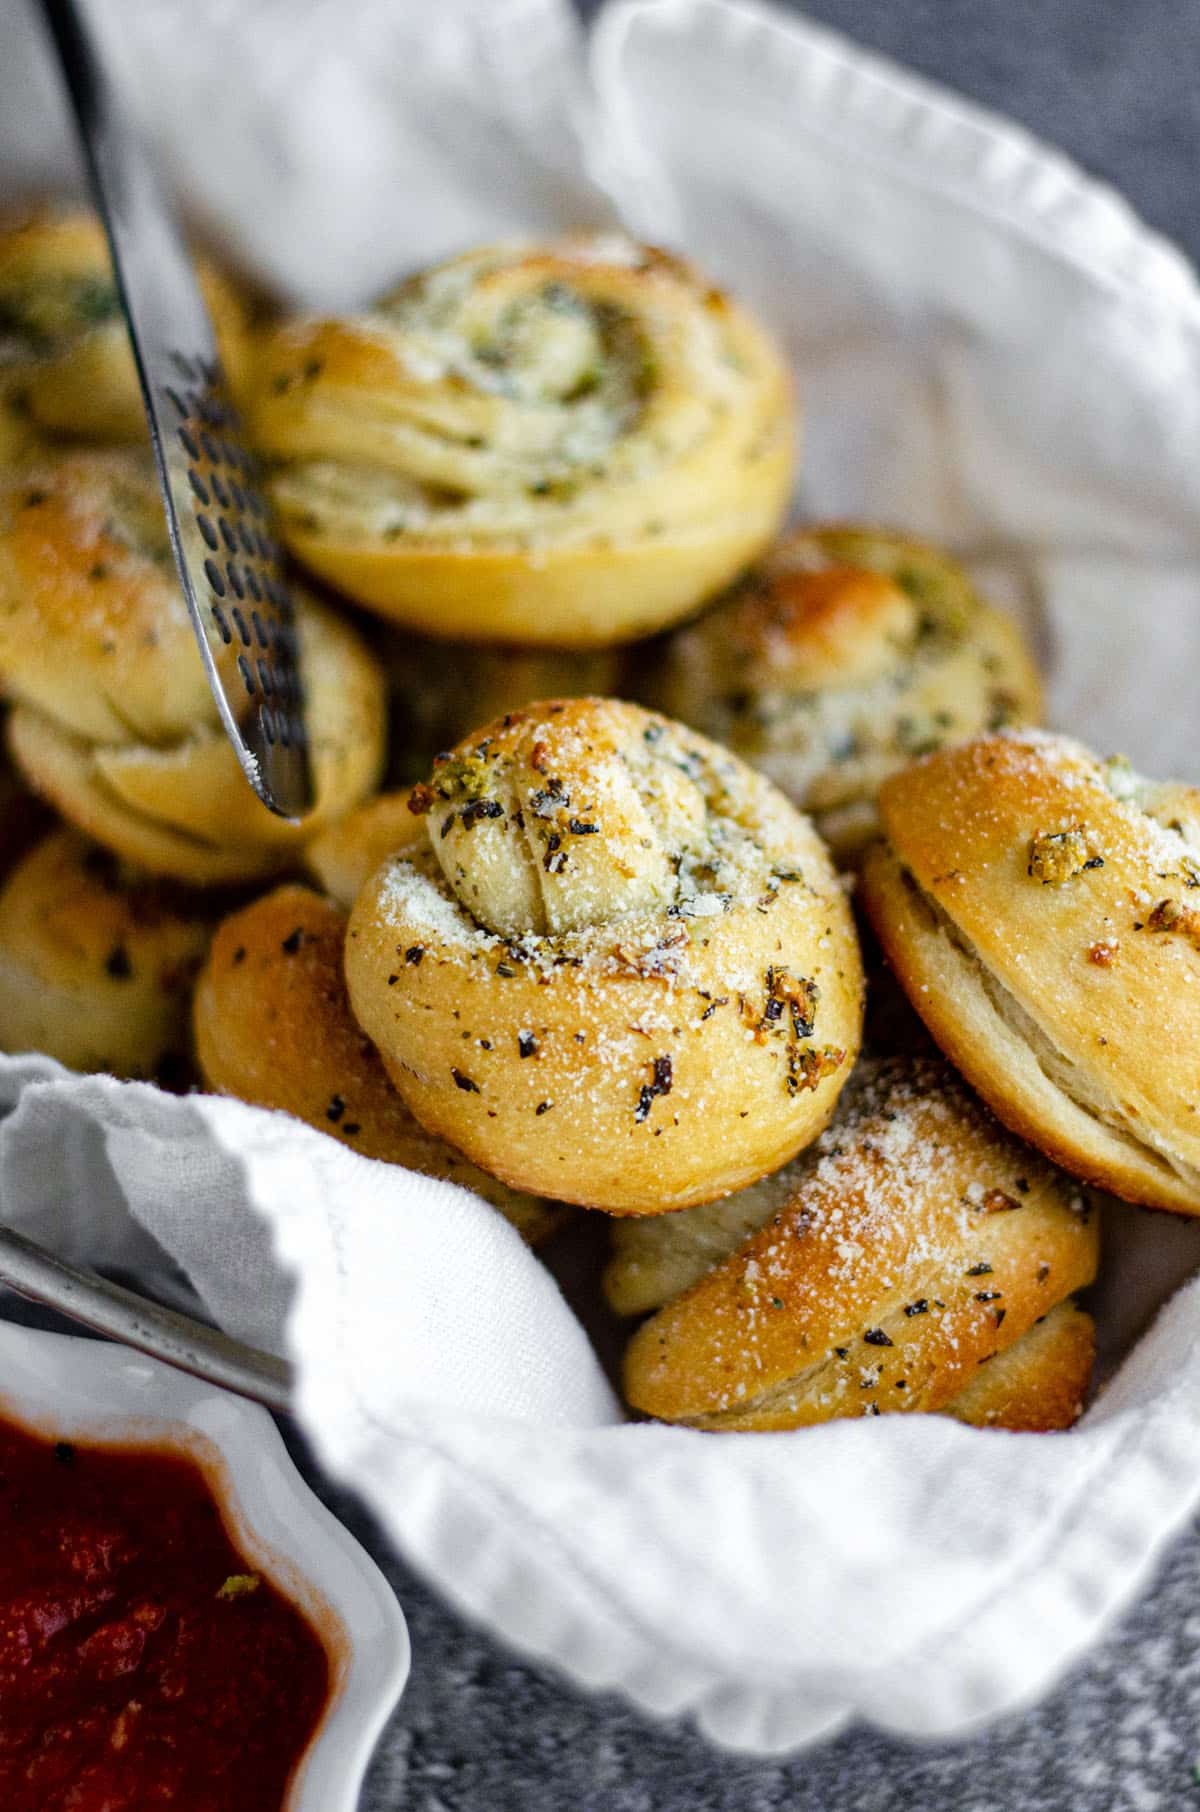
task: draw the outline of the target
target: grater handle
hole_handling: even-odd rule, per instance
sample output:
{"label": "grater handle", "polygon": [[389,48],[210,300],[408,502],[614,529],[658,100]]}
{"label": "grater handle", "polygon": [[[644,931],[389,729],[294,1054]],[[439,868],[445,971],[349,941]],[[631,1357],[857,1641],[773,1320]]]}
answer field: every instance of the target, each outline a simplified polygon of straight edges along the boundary
{"label": "grater handle", "polygon": [[26,1298],[57,1311],[73,1321],[197,1377],[282,1412],[292,1408],[293,1372],[286,1361],[236,1340],[180,1312],[155,1304],[83,1267],[61,1260],[15,1229],[0,1227],[0,1282]]}
{"label": "grater handle", "polygon": [[[209,316],[187,253],[139,138],[127,125],[80,6],[73,0],[42,0],[42,10],[61,65],[96,199],[108,238],[117,288],[127,322],[180,581],[219,716],[251,786],[268,809],[295,821],[313,806],[313,784],[304,724],[299,645],[281,554],[258,481],[257,463],[242,441],[240,421],[229,400]],[[237,651],[238,680],[226,676],[209,642],[213,626]],[[182,524],[195,524],[211,553],[188,551]]]}

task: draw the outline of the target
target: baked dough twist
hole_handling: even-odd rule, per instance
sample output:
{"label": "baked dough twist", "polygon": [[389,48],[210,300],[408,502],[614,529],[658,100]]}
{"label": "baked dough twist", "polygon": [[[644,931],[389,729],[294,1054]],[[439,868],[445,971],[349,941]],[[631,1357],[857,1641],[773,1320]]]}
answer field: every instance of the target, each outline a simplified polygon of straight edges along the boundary
{"label": "baked dough twist", "polygon": [[771,540],[786,506],[794,461],[789,382],[780,354],[758,324],[682,261],[615,236],[579,236],[542,244],[508,243],[484,247],[416,276],[358,318],[287,323],[267,339],[252,409],[256,439],[279,466],[274,491],[285,537],[299,558],[352,597],[412,627],[435,635],[581,647],[629,640],[676,620],[730,579]]}
{"label": "baked dough twist", "polygon": [[756,1233],[639,1328],[626,1351],[625,1388],[632,1406],[656,1418],[712,1429],[784,1429],[850,1415],[947,1410],[984,1364],[1021,1340],[1047,1312],[1094,1277],[1098,1250],[1097,1220],[1074,1184],[1008,1135],[941,1063],[893,1061],[875,1068],[810,1159],[800,1159],[788,1198]]}
{"label": "baked dough twist", "polygon": [[1076,1174],[1134,1202],[1200,1213],[1200,791],[1142,780],[1122,761],[1102,762],[1068,739],[1026,731],[984,740],[935,755],[887,781],[880,796],[887,843],[871,854],[863,878],[863,899],[893,968],[935,1039],[1006,1123]]}
{"label": "baked dough twist", "polygon": [[[28,781],[70,821],[145,869],[197,884],[231,881],[280,870],[318,826],[344,813],[375,784],[383,760],[384,704],[382,675],[354,631],[312,600],[296,599],[318,803],[299,826],[269,814],[250,791],[217,717],[177,581],[149,452],[111,450],[68,454],[0,477],[0,689],[15,703],[8,724],[9,749]],[[225,646],[213,631],[217,661],[233,663],[240,645]]]}
{"label": "baked dough twist", "polygon": [[391,1085],[375,1050],[353,1021],[341,970],[346,914],[307,887],[285,885],[228,917],[218,930],[194,1002],[195,1045],[203,1077],[211,1088],[257,1105],[287,1112],[368,1156],[457,1183],[490,1201],[531,1245],[539,1243],[559,1228],[567,1211],[506,1187],[419,1126]]}
{"label": "baked dough twist", "polygon": [[548,701],[511,714],[456,748],[411,800],[424,826],[361,892],[352,915],[345,964],[353,1010],[418,1119],[514,1186],[618,1213],[653,1213],[729,1193],[786,1161],[825,1124],[856,1054],[861,1026],[861,965],[851,917],[823,846],[809,825],[765,780],[724,751],[661,717],[612,700]]}
{"label": "baked dough twist", "polygon": [[[0,387],[37,432],[108,442],[146,439],[144,407],[103,230],[96,216],[79,208],[43,208],[0,225]],[[197,273],[230,387],[236,397],[244,396],[250,363],[249,307],[231,283],[204,258],[197,259]],[[5,440],[0,426],[0,453]]]}
{"label": "baked dough twist", "polygon": [[54,830],[16,865],[0,892],[0,1049],[9,1052],[43,1051],[73,1069],[157,1080],[179,1087],[189,1076],[191,990],[213,930],[212,910],[205,902],[122,865],[110,852],[68,829]]}
{"label": "baked dough twist", "polygon": [[814,819],[840,858],[851,858],[877,829],[876,793],[885,776],[921,753],[1007,724],[1037,721],[1041,705],[1039,680],[1015,622],[982,600],[961,568],[940,549],[872,527],[835,523],[786,536],[733,592],[698,622],[677,632],[668,642],[653,702],[752,761]]}

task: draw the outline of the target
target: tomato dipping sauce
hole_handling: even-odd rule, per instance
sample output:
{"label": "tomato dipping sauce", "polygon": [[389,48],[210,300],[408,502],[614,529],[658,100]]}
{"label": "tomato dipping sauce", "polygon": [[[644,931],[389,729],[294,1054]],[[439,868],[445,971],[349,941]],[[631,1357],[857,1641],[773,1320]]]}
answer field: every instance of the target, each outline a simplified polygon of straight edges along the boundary
{"label": "tomato dipping sauce", "polygon": [[319,1722],[331,1685],[326,1649],[303,1613],[240,1555],[226,1531],[218,1501],[198,1464],[162,1451],[55,1444],[0,1418],[0,1809],[14,1812],[281,1812],[291,1777]]}

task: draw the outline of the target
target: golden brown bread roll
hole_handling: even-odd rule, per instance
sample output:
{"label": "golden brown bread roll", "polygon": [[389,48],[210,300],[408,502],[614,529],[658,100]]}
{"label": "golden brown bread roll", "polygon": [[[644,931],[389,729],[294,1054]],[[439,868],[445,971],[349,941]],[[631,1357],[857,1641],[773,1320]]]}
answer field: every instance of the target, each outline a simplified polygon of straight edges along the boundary
{"label": "golden brown bread roll", "polygon": [[630,1405],[656,1418],[712,1429],[783,1429],[850,1415],[944,1410],[992,1355],[1003,1352],[1096,1272],[1097,1222],[1075,1185],[1006,1133],[943,1065],[896,1061],[869,1078],[783,1206],[733,1253],[639,1328],[626,1351],[625,1388]]}
{"label": "golden brown bread roll", "polygon": [[389,1082],[376,1052],[351,1018],[342,972],[345,914],[305,886],[285,885],[228,917],[218,930],[194,1002],[195,1044],[202,1075],[209,1087],[257,1105],[285,1111],[369,1156],[457,1183],[492,1202],[532,1245],[556,1230],[566,1211],[507,1188],[419,1126]]}
{"label": "golden brown bread roll", "polygon": [[212,931],[212,912],[203,902],[124,866],[112,854],[69,829],[51,832],[17,864],[0,891],[0,1049],[11,1053],[41,1051],[74,1069],[178,1083],[189,1073],[191,991]]}
{"label": "golden brown bread roll", "polygon": [[1096,1334],[1093,1318],[1071,1300],[1061,1303],[1016,1342],[978,1370],[942,1413],[972,1425],[1021,1432],[1047,1432],[1069,1428],[1082,1413],[1094,1365]]}
{"label": "golden brown bread roll", "polygon": [[823,846],[807,822],[757,773],[682,727],[626,703],[588,699],[547,702],[509,715],[459,746],[412,797],[424,829],[369,881],[352,911],[345,966],[353,1010],[418,1119],[514,1186],[616,1212],[652,1213],[720,1196],[779,1166],[824,1126],[859,1047],[862,977],[853,923]]}
{"label": "golden brown bread roll", "polygon": [[863,877],[863,899],[893,968],[935,1038],[1005,1123],[1075,1173],[1137,1203],[1200,1213],[1200,792],[1180,786],[1143,781],[1122,762],[1105,763],[1066,739],[1029,732],[981,740],[934,756],[887,781],[880,796],[887,843],[872,854]]}
{"label": "golden brown bread roll", "polygon": [[415,629],[442,636],[588,648],[630,639],[676,620],[730,579],[771,540],[787,504],[793,461],[789,383],[781,356],[758,324],[682,261],[615,236],[577,236],[540,244],[510,243],[484,247],[416,276],[359,318],[285,323],[266,341],[253,406],[254,436],[278,466],[274,492],[286,540],[303,561],[352,597]]}
{"label": "golden brown bread roll", "polygon": [[[8,726],[10,751],[29,784],[78,827],[144,868],[199,885],[273,873],[291,862],[309,835],[356,803],[376,782],[383,760],[384,702],[380,670],[350,627],[312,599],[296,598],[318,803],[298,827],[268,813],[248,787],[217,717],[172,564],[163,511],[148,451],[112,450],[70,454],[0,475],[0,688],[14,703]],[[214,629],[211,637],[218,662],[235,661],[241,645],[224,645]]]}
{"label": "golden brown bread roll", "polygon": [[[28,420],[40,431],[82,439],[111,441],[144,440],[147,420],[102,226],[91,212],[72,207],[46,207],[0,224],[0,372],[11,376]],[[244,394],[250,365],[249,308],[232,284],[203,257],[197,260],[197,275],[210,314],[227,379],[235,396]]]}
{"label": "golden brown bread roll", "polygon": [[877,528],[836,523],[790,534],[713,610],[669,639],[654,696],[663,709],[730,747],[761,769],[813,818],[840,858],[851,858],[877,828],[876,798],[882,778],[922,752],[1009,724],[1037,721],[1041,705],[1038,677],[1015,623],[982,600],[961,568],[940,549]]}

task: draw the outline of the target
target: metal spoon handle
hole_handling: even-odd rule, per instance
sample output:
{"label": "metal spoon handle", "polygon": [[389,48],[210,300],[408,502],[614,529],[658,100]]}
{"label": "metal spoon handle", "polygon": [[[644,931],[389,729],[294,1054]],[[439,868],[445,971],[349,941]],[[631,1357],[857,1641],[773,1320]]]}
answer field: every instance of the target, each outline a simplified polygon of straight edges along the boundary
{"label": "metal spoon handle", "polygon": [[22,1296],[57,1311],[76,1322],[179,1369],[281,1412],[291,1409],[293,1370],[285,1360],[236,1340],[181,1313],[150,1302],[90,1270],[58,1258],[21,1233],[0,1226],[0,1281]]}

